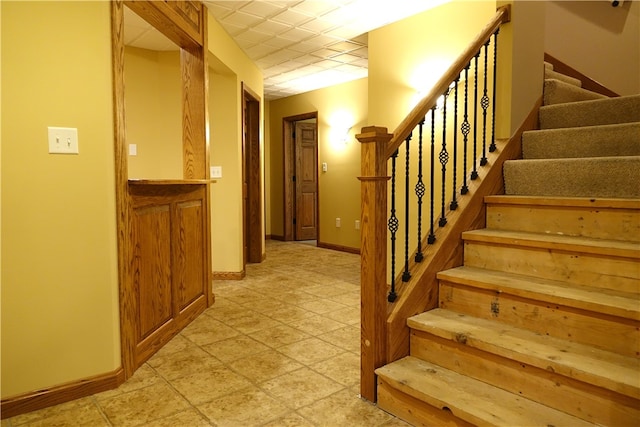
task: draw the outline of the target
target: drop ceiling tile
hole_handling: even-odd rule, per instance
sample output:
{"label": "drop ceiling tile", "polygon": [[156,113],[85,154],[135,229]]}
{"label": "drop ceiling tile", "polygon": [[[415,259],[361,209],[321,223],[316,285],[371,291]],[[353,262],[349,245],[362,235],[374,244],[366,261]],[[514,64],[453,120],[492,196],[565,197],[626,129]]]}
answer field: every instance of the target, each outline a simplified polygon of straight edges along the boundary
{"label": "drop ceiling tile", "polygon": [[279,49],[284,48],[291,45],[296,42],[291,40],[277,36],[264,40],[263,44]]}
{"label": "drop ceiling tile", "polygon": [[291,9],[297,12],[305,14],[312,17],[317,17],[327,13],[341,6],[339,4],[326,0],[324,1],[305,1],[295,5]]}
{"label": "drop ceiling tile", "polygon": [[307,44],[316,46],[316,49],[335,43],[340,40],[333,37],[328,36],[324,35],[317,35],[315,36],[305,40],[304,42]]}
{"label": "drop ceiling tile", "polygon": [[298,25],[311,19],[309,16],[295,11],[296,10],[287,9],[276,15],[271,18],[272,20],[286,24],[294,26],[298,26]]}
{"label": "drop ceiling tile", "polygon": [[349,52],[357,50],[362,48],[363,46],[362,44],[349,41],[340,41],[340,42],[332,44],[328,46],[330,49],[342,52]]}
{"label": "drop ceiling tile", "polygon": [[344,63],[351,63],[361,58],[358,57],[353,55],[347,54],[339,54],[341,55],[334,56],[331,58],[332,60]]}
{"label": "drop ceiling tile", "polygon": [[318,50],[318,46],[314,44],[310,44],[303,42],[297,42],[299,43],[295,43],[288,47],[289,49],[293,50],[302,54],[306,54],[316,50]]}
{"label": "drop ceiling tile", "polygon": [[349,24],[357,20],[361,20],[366,19],[365,15],[367,10],[371,9],[371,4],[363,9],[362,7],[358,7],[358,5],[352,4],[354,5],[342,6],[322,15],[322,18],[336,23],[336,25],[341,26]]}
{"label": "drop ceiling tile", "polygon": [[361,58],[356,61],[350,64],[366,68],[368,68],[368,59]]}
{"label": "drop ceiling tile", "polygon": [[291,29],[291,26],[270,20],[265,21],[260,23],[252,27],[255,30],[267,33],[276,35],[284,32]]}
{"label": "drop ceiling tile", "polygon": [[310,54],[316,57],[324,59],[326,58],[330,58],[335,56],[340,55],[340,52],[325,48],[323,48],[314,51]]}
{"label": "drop ceiling tile", "polygon": [[350,64],[344,64],[335,68],[336,70],[347,73],[357,75],[362,75],[363,72],[367,74],[367,69],[362,67],[355,66]]}
{"label": "drop ceiling tile", "polygon": [[228,23],[238,26],[248,28],[256,25],[264,19],[257,16],[242,12],[238,11],[227,16],[222,22],[223,24]]}
{"label": "drop ceiling tile", "polygon": [[324,34],[334,37],[338,39],[352,39],[356,36],[360,34],[360,33],[349,26],[345,25],[346,26],[341,26],[335,27]]}
{"label": "drop ceiling tile", "polygon": [[287,7],[285,6],[278,5],[271,2],[263,1],[253,1],[244,6],[240,10],[243,12],[249,13],[258,16],[263,17],[267,17],[278,14],[281,11]]}
{"label": "drop ceiling tile", "polygon": [[289,39],[296,42],[301,41],[314,36],[314,33],[310,31],[298,28],[293,28],[289,30],[278,35],[281,37]]}
{"label": "drop ceiling tile", "polygon": [[249,29],[237,35],[235,38],[238,41],[254,43],[259,43],[266,40],[272,36],[269,34],[265,33],[251,29]]}
{"label": "drop ceiling tile", "polygon": [[337,67],[344,64],[342,64],[342,63],[330,60],[326,59],[328,60],[324,60],[314,63],[313,65],[320,67],[323,69],[332,69]]}
{"label": "drop ceiling tile", "polygon": [[318,18],[317,19],[313,19],[300,25],[299,27],[316,33],[322,33],[339,25],[333,22]]}
{"label": "drop ceiling tile", "polygon": [[368,58],[368,47],[362,47],[358,49],[353,51],[350,51],[349,54],[357,56],[361,58]]}
{"label": "drop ceiling tile", "polygon": [[240,33],[246,30],[248,28],[241,26],[236,25],[229,23],[225,23],[224,22],[223,27],[230,36],[234,38]]}
{"label": "drop ceiling tile", "polygon": [[246,49],[246,53],[252,58],[259,59],[276,51],[278,48],[274,47],[261,43],[260,43]]}

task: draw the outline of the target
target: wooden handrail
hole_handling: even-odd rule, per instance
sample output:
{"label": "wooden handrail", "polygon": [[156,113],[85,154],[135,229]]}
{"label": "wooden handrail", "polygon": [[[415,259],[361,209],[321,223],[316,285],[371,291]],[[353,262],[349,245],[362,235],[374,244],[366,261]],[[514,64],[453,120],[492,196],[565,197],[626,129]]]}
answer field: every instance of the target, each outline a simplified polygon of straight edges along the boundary
{"label": "wooden handrail", "polygon": [[427,95],[417,104],[409,114],[398,126],[393,133],[393,136],[389,142],[386,152],[387,159],[395,152],[405,140],[416,126],[422,121],[429,110],[435,106],[438,100],[446,91],[454,80],[464,69],[475,56],[479,50],[503,23],[510,22],[510,5],[506,5],[497,9],[495,16],[490,21],[442,76]]}

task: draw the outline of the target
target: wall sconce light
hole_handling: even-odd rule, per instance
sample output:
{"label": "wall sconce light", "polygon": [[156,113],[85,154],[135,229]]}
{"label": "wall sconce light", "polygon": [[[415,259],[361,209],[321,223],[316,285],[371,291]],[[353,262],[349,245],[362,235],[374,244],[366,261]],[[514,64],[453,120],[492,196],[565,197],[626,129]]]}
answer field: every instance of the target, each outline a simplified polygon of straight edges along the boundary
{"label": "wall sconce light", "polygon": [[335,128],[335,135],[336,141],[342,144],[346,145],[349,141],[349,134],[351,130],[351,127],[339,127]]}

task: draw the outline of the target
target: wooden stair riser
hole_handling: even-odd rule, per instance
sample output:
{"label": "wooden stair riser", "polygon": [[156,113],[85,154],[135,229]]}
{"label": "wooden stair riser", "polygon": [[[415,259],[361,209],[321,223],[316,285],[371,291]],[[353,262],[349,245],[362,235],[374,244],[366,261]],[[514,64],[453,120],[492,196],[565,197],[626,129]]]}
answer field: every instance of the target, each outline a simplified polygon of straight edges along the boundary
{"label": "wooden stair riser", "polygon": [[617,290],[631,293],[638,293],[640,285],[640,269],[637,259],[617,256],[606,257],[601,254],[582,253],[546,247],[534,247],[516,244],[508,245],[497,243],[475,242],[465,241],[464,250],[464,265],[492,270],[502,271],[566,282],[581,285]]}
{"label": "wooden stair riser", "polygon": [[628,241],[638,241],[640,237],[640,214],[637,210],[625,209],[592,209],[579,207],[496,204],[487,203],[487,228],[503,230],[512,230],[539,233],[589,237],[593,238]]}
{"label": "wooden stair riser", "polygon": [[[593,424],[574,416],[499,388],[432,363],[423,361],[411,355],[376,370],[380,383],[384,383],[394,390],[394,394],[403,406],[412,403],[411,399],[402,398],[407,395],[422,403],[406,408],[390,407],[392,413],[398,413],[398,408],[407,412],[414,412],[414,406],[418,412],[428,412],[426,404],[440,411],[449,411],[456,417],[477,426],[498,426],[511,427],[515,425],[547,427],[551,425],[576,427],[581,426],[593,426]],[[437,421],[424,423],[430,426],[441,425]]]}
{"label": "wooden stair riser", "polygon": [[490,320],[494,320],[542,334],[588,345],[625,355],[635,357],[640,356],[640,338],[638,332],[640,325],[638,321],[600,314],[557,304],[550,304],[505,293],[471,287],[440,280],[439,307],[448,310]]}
{"label": "wooden stair riser", "polygon": [[411,337],[411,355],[498,387],[513,393],[558,409],[587,421],[607,425],[632,425],[640,416],[640,401],[630,397],[540,368],[494,354],[454,341],[446,339],[421,331],[413,331]]}
{"label": "wooden stair riser", "polygon": [[414,426],[419,426],[430,427],[434,426],[451,427],[472,427],[475,426],[453,415],[451,411],[446,409],[440,409],[410,395],[406,394],[384,381],[379,376],[377,391],[377,406],[387,412],[391,413]]}

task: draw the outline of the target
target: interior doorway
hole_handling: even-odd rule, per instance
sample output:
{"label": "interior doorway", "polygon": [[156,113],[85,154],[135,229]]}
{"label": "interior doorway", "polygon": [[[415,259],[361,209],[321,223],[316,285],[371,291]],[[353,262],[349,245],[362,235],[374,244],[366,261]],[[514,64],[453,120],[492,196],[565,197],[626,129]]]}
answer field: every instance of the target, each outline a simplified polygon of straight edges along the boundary
{"label": "interior doorway", "polygon": [[243,129],[242,162],[243,166],[242,170],[243,182],[242,186],[243,196],[243,266],[249,263],[259,263],[263,261],[262,239],[263,235],[262,226],[261,193],[262,183],[260,155],[260,97],[243,83],[242,88],[242,116]]}
{"label": "interior doorway", "polygon": [[317,240],[319,235],[319,206],[318,183],[318,148],[317,111],[283,118],[284,174],[285,179],[284,188],[284,240]]}

